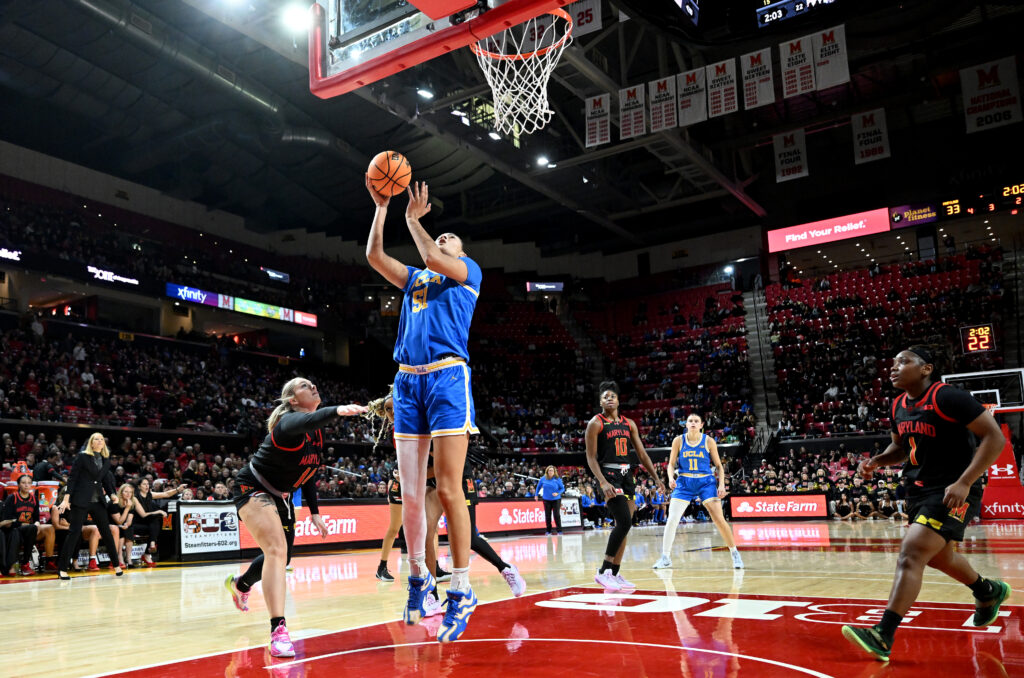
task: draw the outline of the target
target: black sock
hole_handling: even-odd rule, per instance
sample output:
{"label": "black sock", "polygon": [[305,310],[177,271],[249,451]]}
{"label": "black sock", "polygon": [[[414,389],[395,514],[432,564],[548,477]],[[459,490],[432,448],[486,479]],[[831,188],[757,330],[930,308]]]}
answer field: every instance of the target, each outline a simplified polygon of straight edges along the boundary
{"label": "black sock", "polygon": [[969,585],[975,597],[984,600],[993,597],[995,592],[993,587],[991,581],[986,579],[979,575],[978,579],[974,583]]}
{"label": "black sock", "polygon": [[600,568],[600,572],[603,572],[607,570],[616,570],[616,566],[609,560],[605,559],[602,564]]}
{"label": "black sock", "polygon": [[620,567],[620,565],[618,564],[613,564],[612,567],[612,574],[614,575],[618,575]]}
{"label": "black sock", "polygon": [[247,593],[251,590],[251,586],[240,578],[236,578],[234,583],[236,587],[239,591],[243,593]]}
{"label": "black sock", "polygon": [[382,571],[387,569],[387,561],[385,560],[381,560],[379,565],[378,567],[378,571]]}
{"label": "black sock", "polygon": [[881,622],[876,627],[880,634],[887,643],[891,645],[894,634],[902,620],[903,617],[890,610],[886,609],[883,614]]}
{"label": "black sock", "polygon": [[280,624],[285,624],[285,617],[272,617],[270,621],[271,629],[272,632],[275,631]]}

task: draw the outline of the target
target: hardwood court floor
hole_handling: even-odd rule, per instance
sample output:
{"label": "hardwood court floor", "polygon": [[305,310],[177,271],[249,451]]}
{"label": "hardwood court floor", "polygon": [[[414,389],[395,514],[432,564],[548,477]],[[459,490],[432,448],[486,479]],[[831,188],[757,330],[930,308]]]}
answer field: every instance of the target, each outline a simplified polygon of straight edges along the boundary
{"label": "hardwood court floor", "polygon": [[381,672],[393,675],[520,675],[530,667],[552,661],[575,675],[850,676],[918,676],[938,671],[980,676],[1024,676],[1024,644],[1021,621],[1024,599],[1024,524],[992,522],[970,528],[962,549],[979,572],[1007,580],[1015,590],[1001,620],[987,630],[962,629],[972,609],[969,590],[937,572],[929,572],[911,621],[904,623],[889,666],[862,657],[839,636],[839,623],[871,623],[885,605],[903,527],[890,523],[787,522],[734,524],[747,569],[737,573],[711,524],[680,525],[671,571],[650,570],[660,551],[662,527],[643,527],[632,531],[622,573],[640,588],[632,595],[605,595],[592,579],[607,540],[607,531],[493,540],[492,545],[505,560],[517,564],[529,584],[526,597],[513,599],[502,577],[483,559],[473,559],[470,577],[481,601],[462,642],[441,648],[431,639],[438,617],[414,628],[397,623],[404,600],[405,563],[394,550],[389,565],[399,580],[386,585],[373,579],[379,555],[367,551],[295,558],[286,614],[299,654],[293,662],[270,661],[263,650],[269,634],[265,608],[258,589],[250,599],[250,613],[236,612],[222,586],[226,575],[240,571],[241,563],[131,570],[121,579],[108,574],[76,576],[70,583],[40,576],[0,586],[0,673],[9,676],[98,676],[140,668],[134,675],[201,676],[305,676]]}

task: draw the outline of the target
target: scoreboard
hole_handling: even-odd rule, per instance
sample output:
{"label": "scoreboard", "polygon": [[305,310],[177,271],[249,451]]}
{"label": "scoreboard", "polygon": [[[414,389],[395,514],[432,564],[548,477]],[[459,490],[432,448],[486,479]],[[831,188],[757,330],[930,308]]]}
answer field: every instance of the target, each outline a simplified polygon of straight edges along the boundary
{"label": "scoreboard", "polygon": [[994,191],[970,193],[954,197],[949,197],[941,202],[939,214],[940,219],[946,220],[999,212],[1009,212],[1013,214],[1019,214],[1024,207],[1024,183],[1005,184]]}
{"label": "scoreboard", "polygon": [[806,15],[813,14],[816,9],[836,3],[836,0],[760,0],[756,13],[758,26],[762,28],[772,26],[780,22]]}

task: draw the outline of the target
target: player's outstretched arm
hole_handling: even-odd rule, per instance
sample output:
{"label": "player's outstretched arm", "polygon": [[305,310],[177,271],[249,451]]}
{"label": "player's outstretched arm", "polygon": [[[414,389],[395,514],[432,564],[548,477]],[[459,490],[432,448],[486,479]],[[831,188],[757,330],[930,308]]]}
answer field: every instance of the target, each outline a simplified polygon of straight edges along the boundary
{"label": "player's outstretched arm", "polygon": [[469,275],[468,267],[461,259],[444,253],[422,226],[419,219],[430,211],[428,185],[424,182],[413,182],[408,188],[409,202],[406,212],[407,226],[426,268],[458,281],[465,282]]}
{"label": "player's outstretched arm", "polygon": [[408,280],[408,268],[402,263],[385,253],[383,247],[383,229],[390,198],[382,196],[373,189],[370,183],[368,175],[364,177],[366,187],[376,206],[375,212],[366,248],[366,258],[371,267],[391,283],[400,289],[404,289]]}

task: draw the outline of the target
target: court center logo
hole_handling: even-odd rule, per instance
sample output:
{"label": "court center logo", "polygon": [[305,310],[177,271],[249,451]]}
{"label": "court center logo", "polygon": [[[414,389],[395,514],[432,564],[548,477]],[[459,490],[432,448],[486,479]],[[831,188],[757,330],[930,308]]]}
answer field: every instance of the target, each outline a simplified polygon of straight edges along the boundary
{"label": "court center logo", "polygon": [[737,513],[750,513],[754,512],[754,508],[748,501],[744,501],[735,509]]}

